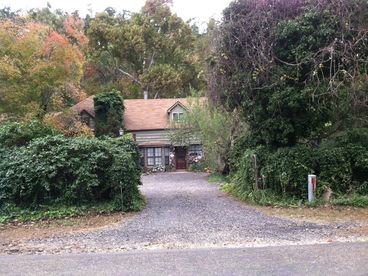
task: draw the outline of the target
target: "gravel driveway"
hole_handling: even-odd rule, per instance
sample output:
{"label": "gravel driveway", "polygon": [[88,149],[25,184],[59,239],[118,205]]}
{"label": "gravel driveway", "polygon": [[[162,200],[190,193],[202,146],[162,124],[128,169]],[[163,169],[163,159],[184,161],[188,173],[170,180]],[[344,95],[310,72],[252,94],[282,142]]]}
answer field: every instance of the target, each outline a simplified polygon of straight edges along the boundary
{"label": "gravel driveway", "polygon": [[119,227],[91,232],[86,234],[76,234],[58,238],[38,239],[26,241],[19,246],[26,249],[22,252],[38,252],[47,253],[70,252],[98,252],[140,249],[171,248],[193,248],[226,247],[257,246],[287,244],[304,244],[328,241],[333,233],[335,227],[319,225],[311,223],[298,223],[288,220],[269,216],[255,210],[219,191],[219,184],[207,183],[205,174],[182,172],[149,175],[143,177],[143,185],[141,189],[147,200],[147,205],[144,210],[131,218]]}

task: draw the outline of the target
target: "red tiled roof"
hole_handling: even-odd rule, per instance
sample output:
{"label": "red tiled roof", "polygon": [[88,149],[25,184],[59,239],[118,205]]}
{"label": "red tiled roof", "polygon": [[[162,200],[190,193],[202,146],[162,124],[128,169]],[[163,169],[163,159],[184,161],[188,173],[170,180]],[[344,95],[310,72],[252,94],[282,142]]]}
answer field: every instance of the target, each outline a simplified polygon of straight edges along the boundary
{"label": "red tiled roof", "polygon": [[[125,128],[130,131],[137,130],[143,130],[166,129],[168,126],[168,110],[174,106],[178,102],[188,109],[189,105],[186,98],[178,98],[176,99],[128,99],[124,100],[125,111],[124,114],[124,120]],[[72,109],[79,113],[84,110],[94,117],[95,115],[94,108],[93,95],[85,100],[79,103],[72,107]]]}
{"label": "red tiled roof", "polygon": [[93,101],[94,96],[91,96],[73,106],[72,109],[73,110],[79,114],[84,110],[88,112],[88,113],[94,117],[95,117],[94,104],[94,99]]}

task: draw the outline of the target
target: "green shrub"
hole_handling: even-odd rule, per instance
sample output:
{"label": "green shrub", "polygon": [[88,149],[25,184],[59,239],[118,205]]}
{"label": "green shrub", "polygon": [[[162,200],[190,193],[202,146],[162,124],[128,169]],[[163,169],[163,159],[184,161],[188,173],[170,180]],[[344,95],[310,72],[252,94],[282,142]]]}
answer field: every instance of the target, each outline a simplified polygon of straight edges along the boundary
{"label": "green shrub", "polygon": [[32,140],[37,138],[44,137],[50,135],[56,135],[61,133],[57,130],[48,125],[47,125],[40,121],[34,120],[33,121],[20,123],[18,122],[8,122],[0,125],[0,147],[4,147],[23,146],[28,144]]}
{"label": "green shrub", "polygon": [[290,148],[280,148],[275,154],[270,154],[266,165],[262,168],[261,172],[265,180],[265,187],[279,195],[300,198],[305,198],[307,194],[307,187],[306,183],[307,175],[310,174],[315,173],[316,163],[314,155],[314,151],[311,147],[303,145]]}
{"label": "green shrub", "polygon": [[355,128],[341,133],[337,136],[334,142],[340,146],[344,146],[349,144],[362,146],[363,147],[368,148],[368,128]]}
{"label": "green shrub", "polygon": [[[235,171],[231,178],[233,183],[239,183],[237,184],[242,187],[239,188],[244,191],[251,191],[260,188],[256,186],[256,176],[259,184],[263,184],[262,179],[261,170],[267,162],[270,153],[266,147],[257,147],[259,148],[245,150],[240,159],[235,161],[234,160],[230,161],[234,164],[232,166]],[[257,167],[257,173],[255,173],[255,164]]]}
{"label": "green shrub", "polygon": [[352,165],[348,157],[348,153],[346,149],[337,147],[327,147],[323,148],[320,148],[316,154],[318,154],[318,168],[317,175],[320,182],[323,182],[324,185],[329,187],[335,192],[333,193],[343,194],[350,191],[352,188]]}
{"label": "green shrub", "polygon": [[368,128],[357,128],[352,130],[347,131],[338,136],[334,142],[333,140],[334,145],[343,148],[345,152],[346,157],[351,165],[352,175],[352,188],[355,189],[359,193],[364,194],[368,194]]}
{"label": "green shrub", "polygon": [[104,136],[104,135],[116,137],[120,135],[120,129],[124,128],[123,123],[123,118],[124,110],[123,99],[120,91],[115,91],[101,93],[97,94],[94,98],[95,120],[95,133],[97,137]]}
{"label": "green shrub", "polygon": [[[305,145],[298,145],[294,147],[283,148],[279,148],[276,152],[272,152],[263,147],[246,150],[238,162],[237,161],[236,172],[231,175],[231,193],[259,202],[269,195],[298,200],[305,200],[307,197],[307,174],[316,174],[317,178],[318,196],[322,193],[325,187],[331,188],[334,194],[341,195],[352,193],[354,192],[363,195],[368,193],[368,148],[358,144],[347,143],[350,141],[345,140],[344,145],[334,142],[332,143],[328,142],[324,143],[318,148]],[[255,170],[254,155],[257,157],[257,174]],[[256,174],[257,176],[257,186],[256,183]]]}
{"label": "green shrub", "polygon": [[192,172],[204,172],[205,170],[205,162],[201,161],[197,161],[199,162],[194,162],[189,164],[188,170]]}
{"label": "green shrub", "polygon": [[11,149],[7,151],[3,150],[4,159],[0,164],[0,198],[2,202],[12,203],[22,207],[35,207],[41,204],[64,204],[75,205],[93,202],[100,202],[114,200],[125,210],[134,209],[136,202],[140,200],[140,194],[137,186],[140,182],[141,169],[139,165],[139,152],[137,146],[131,141],[125,137],[113,139],[109,138],[103,139],[80,137],[71,139],[60,136],[49,136],[33,140],[28,146]]}

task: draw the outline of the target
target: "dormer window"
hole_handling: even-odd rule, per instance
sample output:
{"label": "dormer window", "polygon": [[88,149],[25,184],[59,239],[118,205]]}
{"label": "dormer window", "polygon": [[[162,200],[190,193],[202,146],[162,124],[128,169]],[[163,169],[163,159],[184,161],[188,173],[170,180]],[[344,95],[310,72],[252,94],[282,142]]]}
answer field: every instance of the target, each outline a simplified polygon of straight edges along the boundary
{"label": "dormer window", "polygon": [[173,122],[182,122],[184,118],[184,113],[182,112],[173,112],[172,114],[172,118]]}
{"label": "dormer window", "polygon": [[187,112],[187,108],[182,104],[178,101],[175,104],[170,107],[167,111],[169,116],[170,122],[176,123],[180,123],[184,121],[185,113]]}

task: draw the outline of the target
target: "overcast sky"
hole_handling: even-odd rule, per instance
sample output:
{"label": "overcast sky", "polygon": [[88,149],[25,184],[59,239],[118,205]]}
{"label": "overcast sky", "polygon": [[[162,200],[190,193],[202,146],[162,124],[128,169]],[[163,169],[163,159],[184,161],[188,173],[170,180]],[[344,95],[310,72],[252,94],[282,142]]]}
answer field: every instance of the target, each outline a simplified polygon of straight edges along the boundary
{"label": "overcast sky", "polygon": [[[72,12],[76,10],[80,10],[80,14],[84,16],[87,12],[89,6],[92,8],[93,12],[103,11],[107,7],[113,7],[119,10],[139,11],[146,0],[73,0],[5,0],[0,0],[0,8],[6,7],[10,7],[15,10],[19,9],[26,10],[33,8],[38,8],[45,7],[48,1],[51,5],[53,10],[59,8],[68,12]],[[220,19],[222,10],[227,7],[231,0],[173,0],[173,5],[172,10],[185,20],[196,18],[196,22],[200,23],[207,22],[210,17],[215,17],[216,19]]]}

